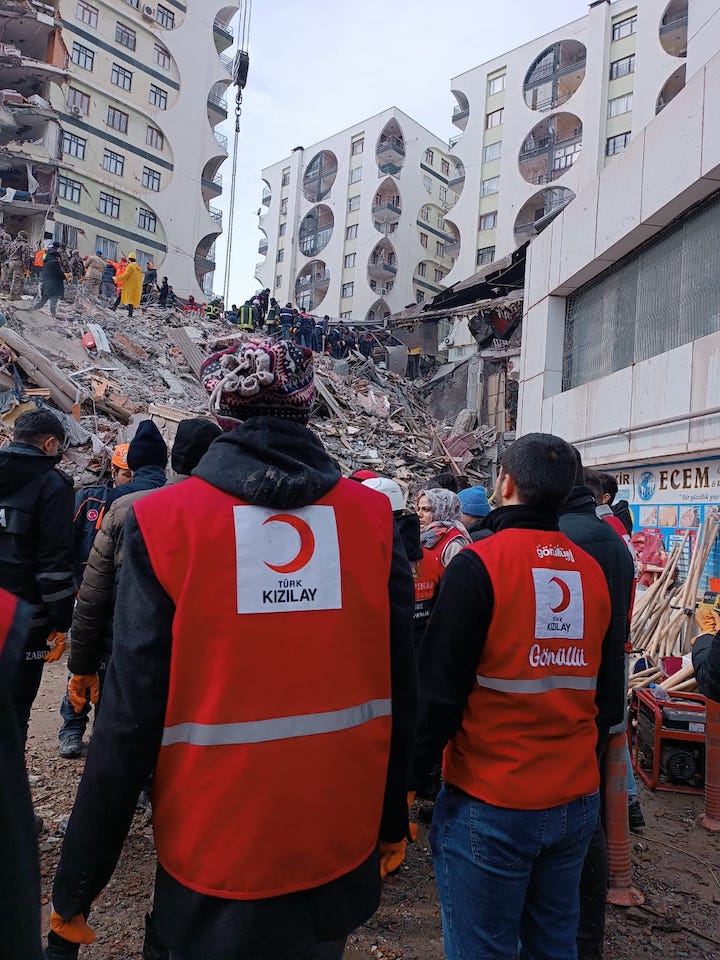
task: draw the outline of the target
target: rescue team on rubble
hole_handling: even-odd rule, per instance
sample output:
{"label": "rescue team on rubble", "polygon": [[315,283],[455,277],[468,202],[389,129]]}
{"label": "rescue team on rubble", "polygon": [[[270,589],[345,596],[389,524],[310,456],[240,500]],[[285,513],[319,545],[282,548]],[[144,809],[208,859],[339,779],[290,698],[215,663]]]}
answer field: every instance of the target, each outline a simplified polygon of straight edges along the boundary
{"label": "rescue team on rubble", "polygon": [[[72,623],[67,696],[62,706],[61,754],[77,758],[91,703],[98,713],[54,882],[46,959],[76,958],[81,945],[93,942],[92,905],[112,877],[141,792],[150,794],[157,863],[153,912],[147,917],[143,957],[179,960],[330,960],[343,956],[347,936],[378,909],[382,879],[404,861],[412,800],[443,774],[429,830],[447,957],[539,960],[601,957],[606,885],[600,790],[608,733],[625,718],[625,656],[634,567],[623,539],[596,511],[597,501],[575,450],[557,436],[529,433],[505,450],[491,505],[482,487],[453,492],[455,477],[439,477],[418,491],[409,510],[398,483],[363,470],[346,479],[307,424],[315,391],[311,350],[287,340],[248,341],[207,358],[200,373],[217,426],[204,417],[181,423],[171,450],[172,480],[166,480],[167,446],[153,422],[143,420],[131,442],[114,451],[110,485],[77,491],[58,468],[65,439],[63,423],[46,408],[24,413],[15,421],[13,442],[0,452],[0,836],[4,860],[0,889],[3,951],[16,960],[39,960],[41,951],[37,830],[22,760],[28,721],[46,659],[58,659]],[[694,657],[700,688],[720,696],[720,618],[703,610]]]}

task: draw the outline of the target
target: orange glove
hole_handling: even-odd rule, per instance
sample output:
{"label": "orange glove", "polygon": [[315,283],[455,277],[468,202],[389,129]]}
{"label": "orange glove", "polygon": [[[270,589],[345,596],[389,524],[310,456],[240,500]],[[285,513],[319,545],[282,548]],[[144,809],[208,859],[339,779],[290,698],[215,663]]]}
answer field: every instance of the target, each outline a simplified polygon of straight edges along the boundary
{"label": "orange glove", "polygon": [[394,843],[380,841],[379,845],[381,878],[384,879],[387,875],[396,871],[402,864],[405,858],[407,842],[404,838],[402,841]]}
{"label": "orange glove", "polygon": [[702,634],[716,634],[720,629],[720,615],[708,607],[701,606],[696,609],[695,618],[701,633]]}
{"label": "orange glove", "polygon": [[99,679],[97,674],[87,675],[77,675],[73,674],[68,681],[68,697],[74,709],[75,713],[80,713],[83,709],[87,701],[89,695],[91,703],[95,705],[99,702],[100,690]]}
{"label": "orange glove", "polygon": [[54,909],[51,914],[50,926],[53,933],[71,943],[87,945],[92,943],[96,940],[95,932],[87,923],[82,913],[73,917],[70,921],[65,921]]}
{"label": "orange glove", "polygon": [[[417,838],[418,828],[417,822],[409,821],[409,837],[411,842],[415,842]],[[416,791],[409,791],[407,795],[407,801],[408,811],[410,811],[416,797]]]}
{"label": "orange glove", "polygon": [[47,641],[51,648],[45,657],[45,662],[49,663],[58,661],[62,656],[66,647],[66,634],[53,631],[49,636]]}

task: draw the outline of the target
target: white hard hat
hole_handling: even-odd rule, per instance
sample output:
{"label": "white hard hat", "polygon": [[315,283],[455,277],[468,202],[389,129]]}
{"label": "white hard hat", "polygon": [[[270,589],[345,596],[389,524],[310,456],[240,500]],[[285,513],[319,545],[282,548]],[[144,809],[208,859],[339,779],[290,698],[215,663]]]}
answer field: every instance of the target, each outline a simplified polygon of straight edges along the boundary
{"label": "white hard hat", "polygon": [[389,499],[393,512],[405,509],[405,501],[404,496],[400,487],[394,480],[387,478],[377,477],[362,481],[362,485],[366,486],[378,492],[383,494]]}

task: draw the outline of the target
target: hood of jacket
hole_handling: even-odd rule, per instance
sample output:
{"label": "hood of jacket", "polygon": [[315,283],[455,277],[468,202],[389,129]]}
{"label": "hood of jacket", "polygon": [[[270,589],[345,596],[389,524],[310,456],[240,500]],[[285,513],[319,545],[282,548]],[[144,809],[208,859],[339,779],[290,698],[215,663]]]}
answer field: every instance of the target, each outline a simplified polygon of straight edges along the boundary
{"label": "hood of jacket", "polygon": [[588,513],[596,516],[596,504],[594,496],[589,487],[580,485],[573,488],[567,500],[560,511],[560,515],[563,516],[569,513]]}
{"label": "hood of jacket", "polygon": [[314,503],[332,489],[342,477],[337,464],[329,455],[316,435],[303,425],[271,416],[250,418],[230,432],[225,433],[214,441],[193,473],[213,486],[248,503],[276,508],[298,508]]}
{"label": "hood of jacket", "polygon": [[60,456],[48,456],[36,447],[30,444],[18,442],[13,442],[0,451],[0,496],[12,495],[42,475],[53,469],[61,460]]}

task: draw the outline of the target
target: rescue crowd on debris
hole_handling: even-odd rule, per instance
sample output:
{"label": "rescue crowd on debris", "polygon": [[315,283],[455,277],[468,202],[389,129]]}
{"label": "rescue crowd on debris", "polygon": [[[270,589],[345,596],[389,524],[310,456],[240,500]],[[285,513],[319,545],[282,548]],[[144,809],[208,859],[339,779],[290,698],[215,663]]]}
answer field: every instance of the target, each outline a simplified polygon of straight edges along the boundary
{"label": "rescue crowd on debris", "polygon": [[[114,447],[106,475],[78,488],[66,473],[69,420],[40,397],[13,420],[11,441],[0,449],[0,812],[5,867],[0,878],[4,957],[70,959],[93,940],[93,903],[110,881],[138,805],[151,817],[157,858],[155,889],[146,922],[143,958],[183,960],[332,960],[343,956],[349,935],[377,911],[384,879],[402,866],[420,814],[431,822],[430,837],[447,958],[602,958],[608,876],[604,807],[609,762],[627,770],[625,831],[644,826],[626,740],[627,648],[636,584],[631,515],[611,475],[585,470],[577,450],[553,434],[528,434],[505,448],[493,490],[450,471],[412,470],[351,469],[328,451],[310,416],[320,403],[349,431],[349,413],[333,395],[321,353],[368,360],[350,329],[334,328],[268,298],[265,292],[225,317],[240,330],[203,359],[196,370],[208,407],[180,419],[170,440],[151,418],[135,418],[133,435]],[[53,887],[50,929],[41,933],[37,838],[44,825],[34,812],[23,758],[27,735],[45,664],[67,656],[68,679],[57,715],[58,755],[76,761],[87,752]],[[700,607],[693,660],[700,692],[720,698],[720,615]],[[401,392],[391,379],[378,379],[365,414],[382,420],[374,407]],[[402,417],[387,434],[399,443],[421,414],[401,397]],[[327,431],[349,461],[355,454],[347,432]],[[140,270],[129,256],[120,304]],[[23,285],[26,257],[2,278]],[[393,463],[389,448],[368,460]]]}

